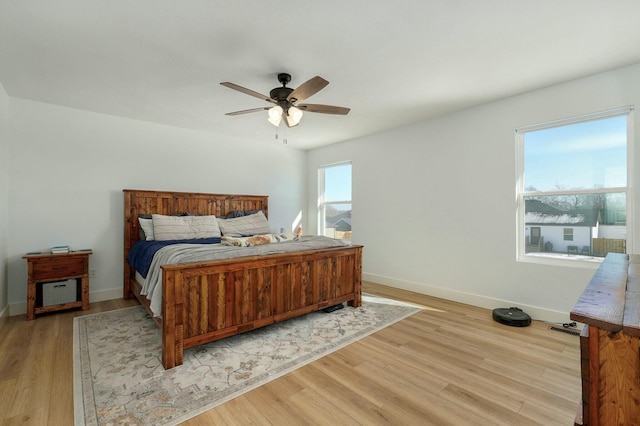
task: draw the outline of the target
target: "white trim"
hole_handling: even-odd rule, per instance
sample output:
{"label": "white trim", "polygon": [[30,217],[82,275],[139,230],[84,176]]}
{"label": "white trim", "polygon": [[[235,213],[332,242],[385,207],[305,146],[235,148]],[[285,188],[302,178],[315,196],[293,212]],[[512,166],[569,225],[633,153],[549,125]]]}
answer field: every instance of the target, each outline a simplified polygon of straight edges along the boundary
{"label": "white trim", "polygon": [[605,188],[576,189],[570,190],[560,190],[538,191],[522,191],[523,195],[530,197],[541,196],[571,195],[580,194],[593,194],[622,193],[626,193],[628,188],[624,187],[609,187]]}
{"label": "white trim", "polygon": [[113,289],[90,292],[90,303],[112,300],[123,298],[123,290],[120,286],[120,288],[115,288]]}
{"label": "white trim", "polygon": [[325,224],[324,210],[325,209],[321,208],[324,202],[325,194],[325,167],[318,167],[318,173],[317,204],[316,208],[317,214],[317,226],[316,233],[319,235],[324,235],[324,222]]}
{"label": "white trim", "polygon": [[[634,147],[636,143],[634,136],[634,121],[633,106],[627,117],[627,194],[626,198],[627,208],[627,218],[635,218],[634,213],[634,196],[635,192],[633,186],[635,173],[634,166]],[[626,247],[627,253],[634,253],[634,235],[633,231],[634,225],[634,220],[626,220],[626,230],[627,236]]]}
{"label": "white trim", "polygon": [[6,305],[2,311],[0,313],[0,318],[5,318],[10,316],[10,305]]}
{"label": "white trim", "polygon": [[519,212],[524,209],[524,133],[519,133],[516,129],[516,200],[516,206],[515,210],[516,218],[516,260],[519,260],[525,257],[525,235],[525,225],[524,221],[525,211]]}
{"label": "white trim", "polygon": [[[541,264],[557,266],[592,269],[595,271],[600,265],[605,258],[583,256],[585,257],[565,255],[558,253],[557,256],[538,256],[530,254],[524,254],[517,260],[524,263]],[[524,245],[522,249],[524,252]]]}
{"label": "white trim", "polygon": [[9,315],[12,316],[24,314],[26,314],[27,310],[27,302],[19,302],[21,303],[9,304]]}
{"label": "white trim", "polygon": [[342,204],[352,204],[352,201],[350,200],[342,200],[338,201],[326,201],[322,203],[325,205]]}
{"label": "white trim", "polygon": [[535,320],[558,323],[565,323],[570,321],[569,312],[565,312],[553,310],[531,305],[523,304],[517,301],[512,301],[452,290],[447,288],[409,281],[367,273],[363,273],[363,280],[404,290],[444,299],[479,307],[489,309],[512,307],[516,306],[523,310]]}
{"label": "white trim", "polygon": [[348,164],[352,164],[352,161],[350,160],[344,160],[346,161],[341,161],[324,165],[318,166],[318,169],[321,169],[334,167]]}
{"label": "white trim", "polygon": [[516,133],[523,134],[529,132],[556,127],[591,121],[606,118],[610,118],[623,115],[629,115],[635,108],[631,105],[621,107],[603,111],[559,119],[546,122],[522,126],[515,129]]}

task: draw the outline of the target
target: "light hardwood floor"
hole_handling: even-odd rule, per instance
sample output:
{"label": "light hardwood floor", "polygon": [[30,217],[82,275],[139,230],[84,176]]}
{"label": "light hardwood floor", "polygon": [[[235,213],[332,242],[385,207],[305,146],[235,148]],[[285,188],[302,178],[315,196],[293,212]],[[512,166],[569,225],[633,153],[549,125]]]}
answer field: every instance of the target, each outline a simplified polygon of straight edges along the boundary
{"label": "light hardwood floor", "polygon": [[[335,425],[358,424],[422,425],[572,425],[580,397],[579,337],[549,329],[549,324],[535,321],[530,327],[510,327],[494,322],[488,310],[365,282],[366,292],[415,303],[426,307],[423,311],[265,385],[187,421],[186,425],[278,425],[319,424]],[[26,322],[24,314],[0,321],[0,424],[73,425],[72,317],[134,305],[135,301],[114,300],[91,304],[89,312],[71,311],[39,316],[35,321]]]}

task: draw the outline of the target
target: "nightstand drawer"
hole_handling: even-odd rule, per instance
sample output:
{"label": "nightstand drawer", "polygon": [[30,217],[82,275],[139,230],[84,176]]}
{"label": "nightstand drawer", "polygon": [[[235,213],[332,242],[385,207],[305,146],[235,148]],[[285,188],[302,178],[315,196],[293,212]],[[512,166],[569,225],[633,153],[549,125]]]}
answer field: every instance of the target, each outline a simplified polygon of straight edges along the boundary
{"label": "nightstand drawer", "polygon": [[53,280],[76,276],[80,276],[84,274],[84,265],[85,259],[81,257],[73,258],[54,257],[40,260],[33,264],[33,280],[37,282],[43,280]]}

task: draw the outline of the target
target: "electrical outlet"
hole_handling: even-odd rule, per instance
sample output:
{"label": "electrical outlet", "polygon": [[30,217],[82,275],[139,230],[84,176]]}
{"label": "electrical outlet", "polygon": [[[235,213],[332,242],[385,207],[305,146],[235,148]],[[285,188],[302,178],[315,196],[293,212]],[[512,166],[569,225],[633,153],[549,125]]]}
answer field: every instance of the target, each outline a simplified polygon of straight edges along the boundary
{"label": "electrical outlet", "polygon": [[90,276],[91,278],[95,278],[96,276],[96,269],[91,269],[90,272]]}

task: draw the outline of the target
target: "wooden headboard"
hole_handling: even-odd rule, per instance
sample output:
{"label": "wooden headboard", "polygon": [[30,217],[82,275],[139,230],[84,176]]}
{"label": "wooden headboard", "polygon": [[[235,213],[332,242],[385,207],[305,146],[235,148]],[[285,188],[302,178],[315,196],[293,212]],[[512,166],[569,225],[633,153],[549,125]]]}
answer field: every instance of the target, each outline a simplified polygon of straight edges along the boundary
{"label": "wooden headboard", "polygon": [[124,189],[124,298],[131,298],[129,285],[132,271],[128,264],[127,259],[130,248],[140,238],[138,217],[142,214],[155,214],[172,215],[186,213],[200,215],[214,215],[220,217],[224,217],[231,212],[239,210],[262,210],[268,218],[268,196],[179,192],[139,190]]}

